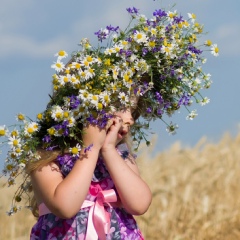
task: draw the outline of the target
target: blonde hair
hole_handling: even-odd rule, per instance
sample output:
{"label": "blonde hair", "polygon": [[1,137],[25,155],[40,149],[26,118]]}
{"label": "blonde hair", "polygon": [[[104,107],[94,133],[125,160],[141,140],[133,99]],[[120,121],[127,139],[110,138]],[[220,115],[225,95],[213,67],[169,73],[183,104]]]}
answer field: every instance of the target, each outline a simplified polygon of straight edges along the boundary
{"label": "blonde hair", "polygon": [[[26,166],[26,178],[30,178],[31,180],[31,174],[36,170],[51,163],[55,161],[57,157],[60,153],[60,151],[47,151],[42,149],[38,149],[37,153],[39,154],[40,158],[38,161],[29,162]],[[34,195],[33,191],[31,191],[29,197],[29,202],[33,216],[34,216],[37,218],[39,217],[38,206],[36,199]]]}

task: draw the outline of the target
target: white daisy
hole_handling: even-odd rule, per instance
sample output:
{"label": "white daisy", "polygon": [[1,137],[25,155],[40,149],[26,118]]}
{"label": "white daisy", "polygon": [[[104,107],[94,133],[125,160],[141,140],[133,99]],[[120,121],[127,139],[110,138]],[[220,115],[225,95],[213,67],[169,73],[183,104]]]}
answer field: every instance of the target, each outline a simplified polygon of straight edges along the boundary
{"label": "white daisy", "polygon": [[129,104],[129,98],[124,92],[120,92],[118,97],[120,100],[120,101],[123,105],[127,105],[128,102]]}
{"label": "white daisy", "polygon": [[210,99],[206,97],[205,97],[200,101],[200,105],[203,106],[209,103],[210,101]]}
{"label": "white daisy", "polygon": [[211,47],[211,53],[215,56],[219,56],[219,49],[217,45],[218,44],[213,44]]}
{"label": "white daisy", "polygon": [[57,56],[60,61],[63,57],[64,58],[68,57],[68,55],[64,50],[60,50],[59,52],[54,55],[55,56]]}
{"label": "white daisy", "polygon": [[188,17],[190,18],[192,22],[195,22],[196,18],[196,15],[193,13],[188,13]]}
{"label": "white daisy", "polygon": [[16,148],[21,147],[21,139],[14,136],[13,137],[9,137],[8,139],[8,143],[11,147],[12,148]]}
{"label": "white daisy", "polygon": [[146,43],[148,39],[148,38],[144,32],[142,32],[136,31],[136,32],[133,37],[134,40],[138,43]]}
{"label": "white daisy", "polygon": [[69,152],[74,156],[72,157],[79,157],[80,151],[81,151],[81,147],[78,143],[75,147],[69,148]]}
{"label": "white daisy", "polygon": [[37,123],[36,122],[32,122],[32,123],[25,125],[24,132],[26,136],[31,136],[34,132],[38,131],[39,127]]}
{"label": "white daisy", "polygon": [[198,115],[196,110],[192,110],[188,115],[186,118],[186,120],[192,120]]}
{"label": "white daisy", "polygon": [[55,105],[55,106],[52,107],[51,113],[51,117],[56,121],[61,121],[63,116],[63,111],[60,106]]}
{"label": "white daisy", "polygon": [[51,68],[55,69],[56,72],[58,72],[62,71],[65,67],[63,63],[64,62],[62,62],[59,60],[56,61],[58,62],[53,62],[55,63],[51,65]]}
{"label": "white daisy", "polygon": [[5,125],[1,126],[0,127],[0,138],[2,136],[6,136],[8,134],[8,130]]}

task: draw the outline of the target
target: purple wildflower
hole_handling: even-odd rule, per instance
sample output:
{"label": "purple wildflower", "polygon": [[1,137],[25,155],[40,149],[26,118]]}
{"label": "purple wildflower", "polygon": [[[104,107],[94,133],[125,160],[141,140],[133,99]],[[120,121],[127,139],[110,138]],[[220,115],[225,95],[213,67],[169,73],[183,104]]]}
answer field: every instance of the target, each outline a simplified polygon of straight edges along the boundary
{"label": "purple wildflower", "polygon": [[150,107],[149,106],[146,110],[146,111],[148,114],[152,112],[152,108]]}
{"label": "purple wildflower", "polygon": [[57,158],[57,160],[60,166],[62,172],[65,177],[69,172],[70,172],[74,165],[77,158],[72,156],[73,155],[65,154],[63,155],[59,155]]}
{"label": "purple wildflower", "polygon": [[49,135],[45,135],[42,139],[42,141],[46,143],[50,143],[51,141],[51,137]]}
{"label": "purple wildflower", "polygon": [[79,106],[80,102],[80,101],[77,97],[77,96],[72,95],[70,98],[70,107],[71,109],[75,109]]}
{"label": "purple wildflower", "polygon": [[157,17],[157,19],[159,19],[163,17],[166,17],[167,15],[168,14],[164,11],[160,9],[159,10],[155,10],[153,13],[153,16]]}
{"label": "purple wildflower", "polygon": [[108,33],[107,32],[103,30],[98,30],[100,31],[93,33],[96,35],[97,35],[99,41],[101,42],[107,38],[108,37]]}
{"label": "purple wildflower", "polygon": [[178,106],[184,105],[184,106],[188,105],[191,98],[190,95],[183,94],[183,96],[179,99],[178,104]]}
{"label": "purple wildflower", "polygon": [[131,8],[127,8],[126,10],[128,10],[126,11],[133,15],[137,15],[139,12],[140,11],[136,8],[135,7]]}
{"label": "purple wildflower", "polygon": [[88,152],[86,151],[91,151],[91,149],[93,146],[93,144],[90,144],[89,146],[84,149],[84,153]]}

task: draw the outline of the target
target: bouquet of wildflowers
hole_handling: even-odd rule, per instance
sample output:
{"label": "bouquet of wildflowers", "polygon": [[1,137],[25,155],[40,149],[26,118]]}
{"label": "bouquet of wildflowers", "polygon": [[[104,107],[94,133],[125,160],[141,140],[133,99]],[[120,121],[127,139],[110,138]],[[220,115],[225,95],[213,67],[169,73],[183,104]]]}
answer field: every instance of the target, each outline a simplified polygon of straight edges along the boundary
{"label": "bouquet of wildflowers", "polygon": [[[69,56],[63,49],[56,54],[57,59],[52,66],[56,72],[53,76],[53,87],[54,91],[46,110],[38,114],[36,122],[28,119],[22,114],[18,114],[17,119],[24,124],[11,130],[4,126],[0,126],[0,136],[5,137],[10,147],[3,173],[9,176],[8,181],[10,186],[14,184],[16,176],[22,173],[28,162],[38,160],[37,148],[40,146],[50,151],[56,148],[69,152],[74,158],[78,158],[82,147],[87,151],[92,146],[82,146],[81,138],[81,128],[86,124],[97,124],[100,128],[106,125],[114,110],[134,106],[133,97],[139,101],[133,113],[137,120],[132,129],[132,135],[138,146],[140,141],[144,139],[148,142],[142,129],[148,127],[151,120],[161,119],[166,123],[168,133],[174,133],[178,125],[165,122],[164,118],[165,115],[171,116],[176,111],[184,105],[188,112],[187,119],[191,120],[197,116],[196,110],[188,110],[193,100],[203,106],[210,101],[199,92],[210,87],[211,83],[210,74],[203,73],[202,66],[207,60],[203,55],[204,50],[210,51],[214,56],[218,56],[218,47],[209,40],[200,43],[199,39],[203,32],[203,26],[197,22],[195,14],[189,14],[186,20],[176,11],[155,10],[151,18],[141,15],[135,7],[126,9],[131,17],[131,21],[125,30],[110,25],[96,32],[99,44],[95,49],[86,38],[81,40],[80,44],[81,48],[72,54],[70,59],[66,64],[62,60]],[[21,201],[21,195],[31,187],[26,179],[16,193],[11,214],[17,211],[15,203]]]}

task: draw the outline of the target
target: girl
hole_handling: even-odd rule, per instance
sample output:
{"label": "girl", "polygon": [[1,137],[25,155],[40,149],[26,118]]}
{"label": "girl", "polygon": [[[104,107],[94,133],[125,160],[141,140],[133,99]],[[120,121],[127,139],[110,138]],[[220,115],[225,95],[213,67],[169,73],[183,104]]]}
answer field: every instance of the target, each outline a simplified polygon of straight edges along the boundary
{"label": "girl", "polygon": [[39,209],[39,218],[32,230],[30,239],[143,239],[141,234],[132,215],[139,215],[144,213],[148,208],[151,202],[151,193],[148,186],[140,177],[135,160],[124,144],[120,144],[128,134],[131,126],[134,122],[130,109],[125,109],[115,113],[106,126],[102,129],[95,125],[89,125],[84,129],[83,142],[85,146],[93,145],[90,151],[81,150],[80,156],[74,163],[74,165],[67,174],[62,170],[65,163],[61,160],[65,158],[67,164],[72,161],[68,155],[64,155],[34,170],[30,171],[34,192]]}
{"label": "girl", "polygon": [[[188,110],[187,119],[193,120],[197,115],[196,110],[190,111],[188,108],[194,100],[201,105],[208,103],[209,99],[201,95],[200,90],[211,86],[210,74],[204,74],[201,65],[207,61],[202,55],[202,45],[198,46],[197,36],[202,34],[202,25],[195,23],[195,15],[191,13],[186,21],[175,11],[170,13],[160,9],[153,11],[153,17],[148,19],[135,8],[127,8],[132,21],[136,21],[136,25],[129,24],[125,31],[120,31],[119,27],[108,26],[96,32],[99,42],[99,48],[93,49],[88,39],[84,39],[80,42],[81,50],[73,53],[70,61],[66,66],[62,61],[68,54],[64,51],[58,51],[57,60],[52,66],[57,72],[53,76],[53,85],[54,93],[45,111],[38,115],[38,122],[27,121],[21,113],[17,118],[25,124],[18,130],[8,131],[5,125],[0,127],[0,136],[7,136],[10,148],[3,173],[9,175],[8,182],[10,186],[14,184],[15,178],[26,170],[27,176],[16,193],[9,215],[18,211],[18,205],[22,198],[23,193],[29,194],[33,187],[37,207],[32,210],[39,218],[31,233],[31,239],[142,239],[141,234],[132,216],[142,214],[148,209],[151,201],[151,194],[149,188],[139,175],[135,159],[126,144],[129,133],[138,144],[144,139],[149,144],[144,131],[152,120],[161,119],[167,124],[167,131],[174,135],[177,124],[165,122],[163,115],[171,116],[183,106]],[[218,48],[208,40],[203,45],[217,54]],[[102,41],[108,39],[106,48],[101,45]],[[30,174],[31,182],[26,181]]]}

